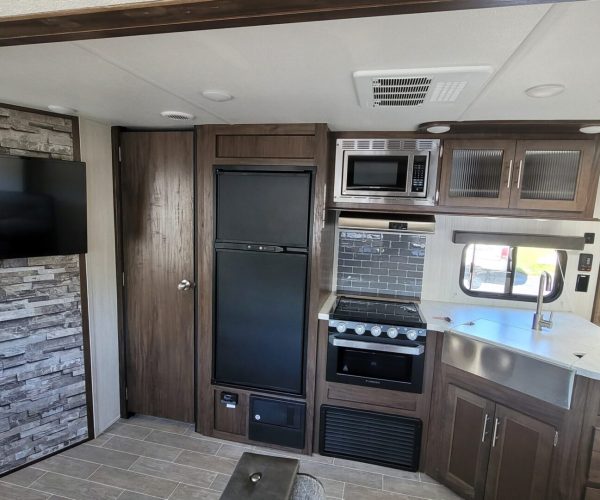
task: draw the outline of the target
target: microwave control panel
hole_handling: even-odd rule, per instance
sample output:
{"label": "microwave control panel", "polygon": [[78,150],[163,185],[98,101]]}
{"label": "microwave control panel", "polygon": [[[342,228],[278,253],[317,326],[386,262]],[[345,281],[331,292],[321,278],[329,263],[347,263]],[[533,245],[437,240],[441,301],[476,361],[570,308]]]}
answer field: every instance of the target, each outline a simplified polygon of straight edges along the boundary
{"label": "microwave control panel", "polygon": [[412,180],[411,191],[421,193],[425,191],[425,187],[427,166],[427,156],[423,155],[414,155],[413,165]]}

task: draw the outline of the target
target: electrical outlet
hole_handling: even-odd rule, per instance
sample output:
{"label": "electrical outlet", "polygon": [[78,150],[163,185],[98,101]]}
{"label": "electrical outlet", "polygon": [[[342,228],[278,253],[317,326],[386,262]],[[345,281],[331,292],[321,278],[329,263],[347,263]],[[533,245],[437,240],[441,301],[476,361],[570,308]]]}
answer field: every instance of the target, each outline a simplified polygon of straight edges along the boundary
{"label": "electrical outlet", "polygon": [[579,274],[577,277],[575,291],[580,292],[587,292],[588,290],[590,276],[589,275],[585,275]]}
{"label": "electrical outlet", "polygon": [[593,259],[593,255],[592,254],[584,253],[579,254],[578,271],[587,272],[591,272]]}

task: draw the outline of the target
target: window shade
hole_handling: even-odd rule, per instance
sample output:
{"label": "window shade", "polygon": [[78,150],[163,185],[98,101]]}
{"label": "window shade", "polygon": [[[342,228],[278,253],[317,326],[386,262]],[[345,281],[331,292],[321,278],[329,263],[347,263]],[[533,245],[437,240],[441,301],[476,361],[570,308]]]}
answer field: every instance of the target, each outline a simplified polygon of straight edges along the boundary
{"label": "window shade", "polygon": [[454,231],[452,242],[459,244],[468,244],[473,243],[518,246],[524,247],[545,248],[568,250],[583,250],[585,243],[583,236],[566,236],[544,235],[537,235],[517,233],[492,233],[480,232]]}

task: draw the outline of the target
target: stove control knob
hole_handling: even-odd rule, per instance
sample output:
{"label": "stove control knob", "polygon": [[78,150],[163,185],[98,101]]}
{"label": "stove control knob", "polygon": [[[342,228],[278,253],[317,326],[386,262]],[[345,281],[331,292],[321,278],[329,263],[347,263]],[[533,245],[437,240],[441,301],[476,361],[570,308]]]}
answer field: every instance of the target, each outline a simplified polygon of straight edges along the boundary
{"label": "stove control knob", "polygon": [[371,335],[378,337],[381,333],[381,327],[376,325],[371,328]]}
{"label": "stove control knob", "polygon": [[363,335],[364,334],[366,330],[365,325],[361,324],[357,324],[354,329],[355,333],[359,335]]}
{"label": "stove control knob", "polygon": [[394,327],[392,327],[387,330],[387,336],[392,339],[395,339],[398,335],[398,329]]}
{"label": "stove control knob", "polygon": [[411,329],[406,332],[406,335],[408,339],[413,341],[417,339],[418,335],[418,332],[415,330]]}
{"label": "stove control knob", "polygon": [[340,323],[336,326],[336,330],[340,333],[344,333],[346,330],[346,324],[344,323]]}

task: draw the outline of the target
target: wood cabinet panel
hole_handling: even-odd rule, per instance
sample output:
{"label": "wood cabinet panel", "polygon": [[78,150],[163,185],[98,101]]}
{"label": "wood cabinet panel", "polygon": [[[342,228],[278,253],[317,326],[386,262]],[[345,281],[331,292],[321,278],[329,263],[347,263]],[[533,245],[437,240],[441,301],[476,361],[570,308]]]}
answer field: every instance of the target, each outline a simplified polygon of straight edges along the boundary
{"label": "wood cabinet panel", "polygon": [[511,208],[565,211],[583,211],[586,207],[592,178],[594,143],[586,140],[578,141],[573,140],[563,141],[539,140],[535,141],[517,141],[515,156],[515,171],[512,184],[510,204]]}
{"label": "wood cabinet panel", "polygon": [[230,391],[214,390],[214,430],[242,436],[246,436],[247,432],[248,412],[248,393],[235,393],[238,397],[238,405],[234,408],[229,408],[226,404],[221,402],[223,392],[228,392]]}
{"label": "wood cabinet panel", "polygon": [[337,384],[331,383],[328,386],[327,396],[329,400],[336,401],[334,400],[358,403],[363,403],[376,406],[395,408],[410,411],[416,411],[418,402],[420,395],[409,393],[380,389],[368,388],[352,385]]}
{"label": "wood cabinet panel", "polygon": [[596,427],[595,426],[594,431],[593,443],[589,468],[588,473],[588,480],[595,483],[600,483],[600,428]]}
{"label": "wood cabinet panel", "polygon": [[447,388],[445,415],[446,415],[444,434],[447,439],[441,452],[445,458],[445,469],[443,473],[447,484],[469,499],[482,498],[485,486],[486,472],[490,446],[489,433],[494,411],[494,403],[488,400],[450,384]]}
{"label": "wood cabinet panel", "polygon": [[216,158],[271,158],[300,159],[310,159],[314,157],[315,153],[315,135],[221,135],[217,137],[216,146]]}
{"label": "wood cabinet panel", "polygon": [[509,208],[511,180],[515,147],[515,140],[446,140],[444,144],[444,153],[442,161],[442,166],[440,192],[440,206],[469,207]]}
{"label": "wood cabinet panel", "polygon": [[592,488],[588,487],[585,491],[585,495],[584,500],[600,500],[600,489],[596,488]]}
{"label": "wood cabinet panel", "polygon": [[534,500],[545,498],[549,479],[552,455],[554,447],[555,430],[552,426],[500,405],[496,405],[493,434],[491,441],[492,446],[488,468],[485,496],[485,500],[513,500],[517,498],[521,500]]}

